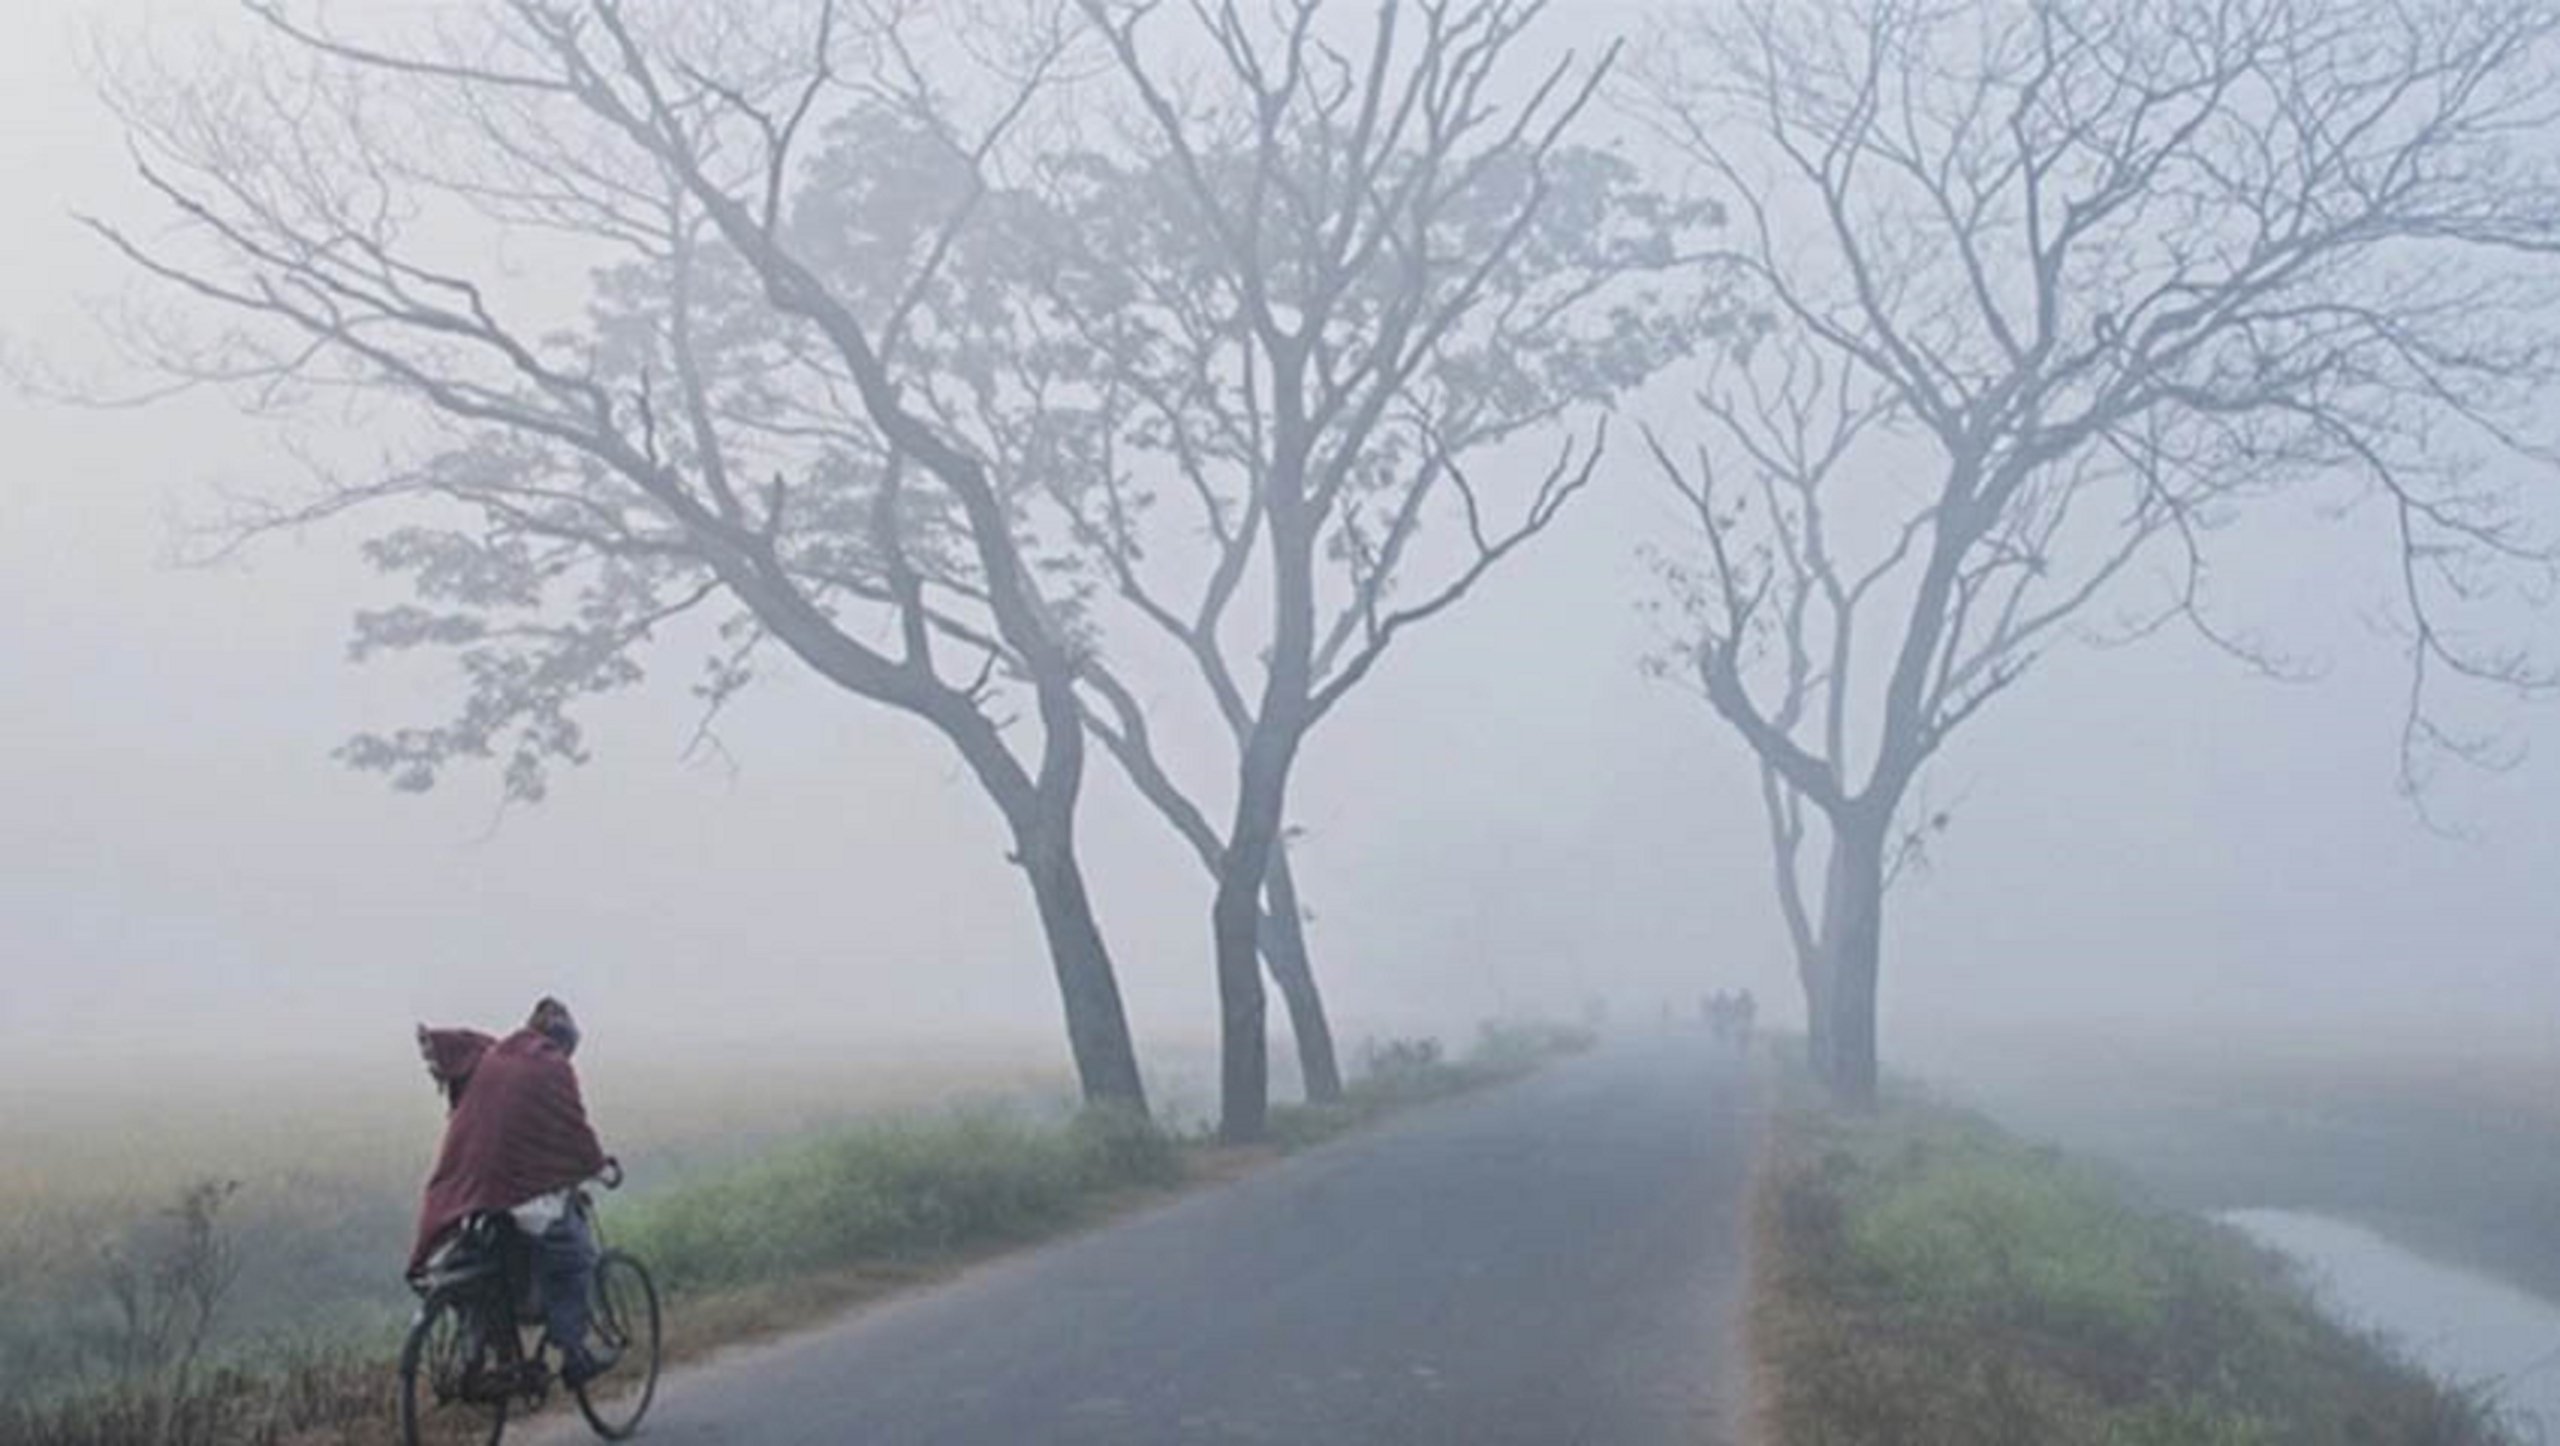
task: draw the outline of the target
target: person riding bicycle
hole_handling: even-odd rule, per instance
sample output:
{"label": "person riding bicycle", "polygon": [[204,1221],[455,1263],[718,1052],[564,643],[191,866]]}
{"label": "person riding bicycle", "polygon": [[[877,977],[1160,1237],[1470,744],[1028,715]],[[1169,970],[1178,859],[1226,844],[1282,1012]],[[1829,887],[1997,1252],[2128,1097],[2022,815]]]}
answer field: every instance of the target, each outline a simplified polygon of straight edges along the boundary
{"label": "person riding bicycle", "polygon": [[552,997],[537,1002],[526,1026],[501,1040],[473,1030],[417,1028],[417,1042],[431,1076],[448,1098],[449,1114],[438,1157],[425,1188],[409,1269],[414,1275],[443,1236],[467,1217],[482,1212],[507,1212],[533,1243],[549,1335],[563,1353],[563,1379],[575,1388],[613,1365],[614,1352],[590,1342],[589,1319],[597,1252],[592,1232],[573,1195],[586,1180],[619,1171],[587,1120],[572,1059],[581,1035],[568,1008]]}

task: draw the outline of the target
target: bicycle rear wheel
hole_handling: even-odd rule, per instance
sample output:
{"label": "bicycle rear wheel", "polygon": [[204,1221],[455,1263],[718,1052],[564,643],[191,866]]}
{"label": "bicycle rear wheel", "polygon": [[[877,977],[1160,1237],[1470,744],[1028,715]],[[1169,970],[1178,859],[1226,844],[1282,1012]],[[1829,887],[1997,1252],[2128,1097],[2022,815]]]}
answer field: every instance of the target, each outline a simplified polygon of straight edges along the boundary
{"label": "bicycle rear wheel", "polygon": [[439,1443],[481,1442],[485,1446],[496,1446],[503,1434],[509,1405],[503,1394],[481,1401],[466,1397],[465,1382],[487,1364],[488,1349],[469,1311],[460,1301],[437,1296],[425,1302],[403,1345],[400,1367],[399,1414],[404,1446],[435,1446]]}
{"label": "bicycle rear wheel", "polygon": [[577,1389],[580,1408],[593,1429],[606,1440],[623,1440],[635,1431],[654,1397],[660,1365],[660,1313],[657,1295],[649,1275],[637,1260],[621,1252],[608,1250],[599,1258],[595,1274],[595,1301],[592,1316],[592,1332],[620,1356],[612,1368]]}

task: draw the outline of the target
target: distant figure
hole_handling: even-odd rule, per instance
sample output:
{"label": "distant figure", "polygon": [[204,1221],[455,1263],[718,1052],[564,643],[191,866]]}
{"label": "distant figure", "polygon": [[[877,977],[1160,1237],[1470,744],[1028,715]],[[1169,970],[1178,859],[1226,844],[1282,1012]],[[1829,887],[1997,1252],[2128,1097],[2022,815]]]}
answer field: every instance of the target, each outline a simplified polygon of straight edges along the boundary
{"label": "distant figure", "polygon": [[1721,990],[1702,1002],[1702,1012],[1711,1034],[1718,1042],[1747,1046],[1751,1035],[1756,1014],[1756,1001],[1748,988],[1738,992]]}
{"label": "distant figure", "polygon": [[563,1352],[563,1377],[574,1389],[611,1366],[614,1353],[589,1345],[589,1309],[597,1251],[583,1212],[572,1205],[572,1191],[589,1179],[618,1169],[589,1126],[571,1059],[581,1037],[567,1006],[547,996],[537,1003],[525,1027],[501,1040],[473,1030],[416,1028],[418,1045],[431,1077],[448,1100],[449,1112],[441,1147],[425,1190],[409,1266],[414,1273],[445,1234],[474,1213],[507,1212],[534,1244],[550,1336]]}

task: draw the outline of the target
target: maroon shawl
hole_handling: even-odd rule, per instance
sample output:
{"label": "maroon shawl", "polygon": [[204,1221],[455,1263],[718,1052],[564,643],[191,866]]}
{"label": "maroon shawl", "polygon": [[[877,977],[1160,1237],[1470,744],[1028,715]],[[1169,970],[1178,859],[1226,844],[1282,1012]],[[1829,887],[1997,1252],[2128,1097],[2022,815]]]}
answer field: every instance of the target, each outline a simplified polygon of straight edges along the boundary
{"label": "maroon shawl", "polygon": [[427,1030],[420,1041],[431,1072],[446,1089],[452,1106],[438,1159],[426,1185],[410,1265],[415,1270],[444,1232],[473,1212],[506,1209],[595,1176],[607,1160],[585,1115],[576,1075],[567,1056],[551,1039],[527,1028],[499,1041],[471,1030]]}

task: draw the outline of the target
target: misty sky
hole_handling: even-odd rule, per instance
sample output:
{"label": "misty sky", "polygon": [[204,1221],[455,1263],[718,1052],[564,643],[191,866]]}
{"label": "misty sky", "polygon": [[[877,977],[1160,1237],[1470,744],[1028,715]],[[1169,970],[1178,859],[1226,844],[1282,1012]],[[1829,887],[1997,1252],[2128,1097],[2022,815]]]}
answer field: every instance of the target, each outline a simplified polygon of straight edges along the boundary
{"label": "misty sky", "polygon": [[[650,685],[593,713],[594,765],[560,776],[549,804],[497,818],[495,778],[463,771],[427,798],[398,795],[328,757],[352,731],[436,720],[455,698],[435,667],[347,664],[349,612],[394,596],[353,558],[360,527],[274,543],[215,570],[167,566],[179,523],[213,510],[216,488],[294,485],[276,439],[205,395],[142,411],[77,411],[0,395],[0,718],[0,1060],[98,1064],[169,1051],[404,1055],[409,1020],[512,1017],[538,991],[568,993],[597,1039],[812,1045],[1000,1035],[1064,1055],[1029,897],[1005,863],[995,814],[929,730],[827,688],[787,678],[742,700],[720,729],[734,766],[687,758],[696,649],[668,651]],[[1895,897],[1887,957],[1886,1031],[2075,1017],[2112,1029],[2211,1018],[2309,1037],[2482,1028],[2516,1048],[2560,1045],[2560,714],[2505,714],[2534,757],[2503,778],[2451,781],[2439,803],[2473,841],[2428,836],[2392,791],[2400,663],[2364,620],[2390,600],[2372,535],[2286,516],[2252,530],[2228,580],[2229,614],[2330,667],[2315,685],[2271,685],[2185,639],[2058,659],[1955,744],[1932,792],[1957,806],[1934,873]],[[1698,701],[1640,677],[1643,538],[1677,534],[1677,510],[1629,453],[1562,529],[1400,654],[1312,742],[1294,811],[1317,964],[1345,1034],[1459,1028],[1504,1004],[1568,1012],[1597,991],[1624,1017],[1734,983],[1794,1012],[1750,767]],[[103,360],[80,300],[116,293],[126,278],[69,219],[78,208],[155,222],[123,175],[120,142],[75,63],[75,17],[144,7],[36,0],[0,55],[0,336],[74,370]],[[1085,852],[1142,1046],[1206,1037],[1212,1025],[1205,876],[1096,755]],[[2560,615],[2517,624],[2560,648]]]}

